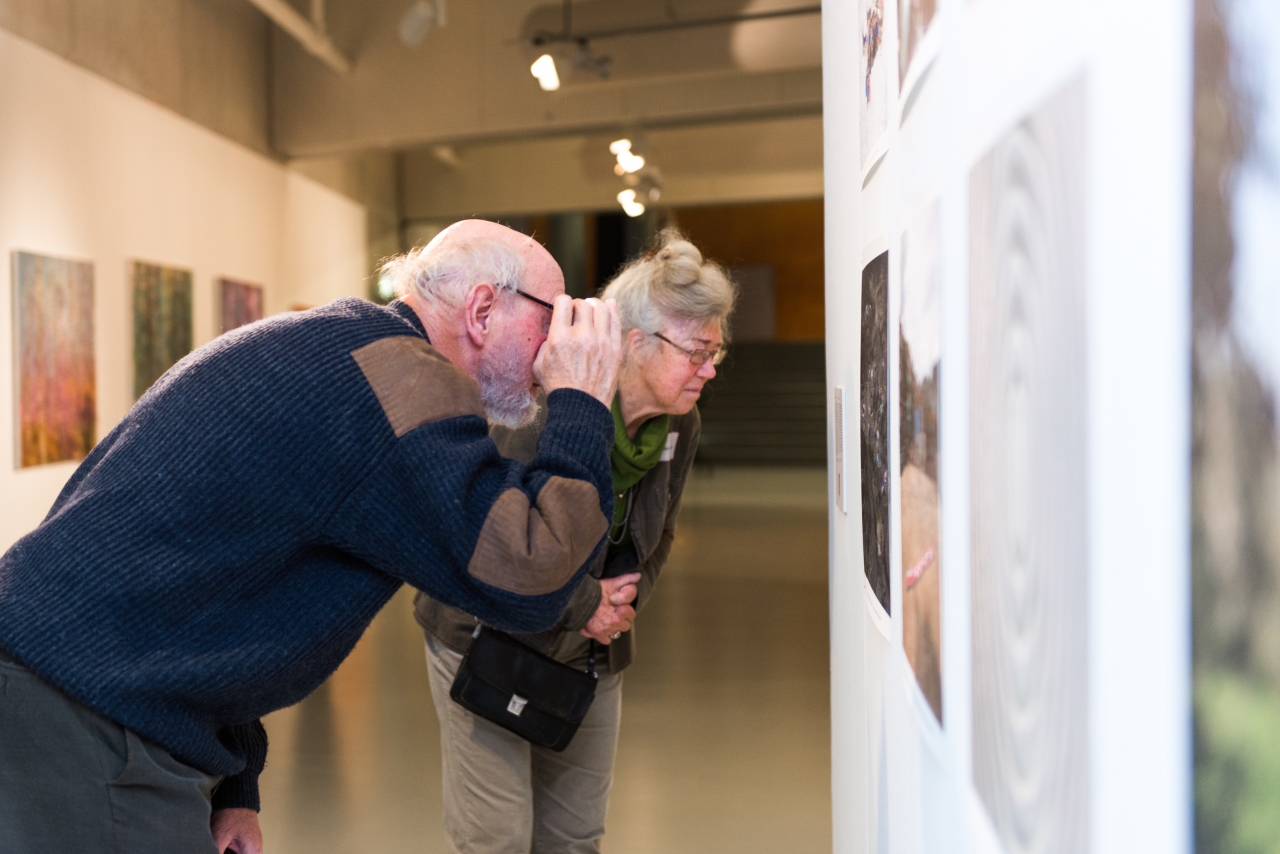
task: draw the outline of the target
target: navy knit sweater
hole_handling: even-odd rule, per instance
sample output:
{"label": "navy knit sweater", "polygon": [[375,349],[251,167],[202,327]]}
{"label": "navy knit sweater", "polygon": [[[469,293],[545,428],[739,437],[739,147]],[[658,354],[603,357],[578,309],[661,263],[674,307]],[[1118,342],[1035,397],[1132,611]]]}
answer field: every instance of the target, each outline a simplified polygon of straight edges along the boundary
{"label": "navy knit sweater", "polygon": [[[432,398],[434,377],[450,380],[453,398],[478,401],[474,383],[436,356],[440,368],[423,370],[424,330],[413,311],[401,302],[385,308],[348,298],[316,310],[269,319],[221,337],[181,361],[154,385],[76,470],[42,524],[0,557],[0,645],[58,688],[208,773],[229,777],[220,788],[214,806],[256,806],[266,738],[258,719],[267,713],[300,701],[339,666],[376,613],[404,581],[481,619],[517,631],[541,630],[555,623],[599,545],[594,528],[556,519],[547,495],[556,492],[560,513],[600,519],[600,534],[612,512],[609,450],[615,432],[609,410],[584,392],[557,390],[550,397],[538,456],[527,465],[500,456],[474,406],[459,415],[440,403],[434,420],[405,423],[404,407]],[[533,583],[504,584],[478,578],[474,553],[506,528],[527,524],[530,542],[550,527],[522,565]],[[416,348],[419,358],[382,364],[381,375],[412,389],[406,400],[389,400],[353,354],[384,338]],[[576,543],[564,528],[576,524]]]}

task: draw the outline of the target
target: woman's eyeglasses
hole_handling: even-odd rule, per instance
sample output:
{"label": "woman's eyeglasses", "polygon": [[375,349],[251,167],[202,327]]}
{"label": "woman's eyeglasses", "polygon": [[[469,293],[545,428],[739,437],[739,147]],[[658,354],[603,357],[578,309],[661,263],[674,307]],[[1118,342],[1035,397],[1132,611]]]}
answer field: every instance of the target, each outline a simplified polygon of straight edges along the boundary
{"label": "woman's eyeglasses", "polygon": [[710,361],[713,366],[719,366],[727,355],[727,351],[724,347],[715,350],[699,349],[691,350],[675,343],[660,333],[654,332],[650,334],[686,354],[693,365],[700,366]]}
{"label": "woman's eyeglasses", "polygon": [[[686,354],[693,365],[700,366],[710,361],[714,367],[720,365],[727,355],[727,350],[723,347],[715,350],[701,349],[690,350],[670,340],[660,333],[655,332],[650,334]],[[516,287],[513,292],[547,309],[555,310],[553,304],[532,295]]]}

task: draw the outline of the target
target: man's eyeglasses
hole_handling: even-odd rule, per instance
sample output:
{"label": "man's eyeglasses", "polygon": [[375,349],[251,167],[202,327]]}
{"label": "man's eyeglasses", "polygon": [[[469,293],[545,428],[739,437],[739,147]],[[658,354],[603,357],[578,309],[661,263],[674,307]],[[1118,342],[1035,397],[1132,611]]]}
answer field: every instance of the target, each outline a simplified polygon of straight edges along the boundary
{"label": "man's eyeglasses", "polygon": [[726,356],[728,351],[723,347],[716,350],[700,349],[690,350],[670,340],[660,333],[655,332],[650,334],[686,354],[693,365],[700,366],[710,361],[713,366],[719,366]]}
{"label": "man's eyeglasses", "polygon": [[550,302],[544,300],[534,296],[516,287],[513,292],[539,305],[554,311],[554,305]]}

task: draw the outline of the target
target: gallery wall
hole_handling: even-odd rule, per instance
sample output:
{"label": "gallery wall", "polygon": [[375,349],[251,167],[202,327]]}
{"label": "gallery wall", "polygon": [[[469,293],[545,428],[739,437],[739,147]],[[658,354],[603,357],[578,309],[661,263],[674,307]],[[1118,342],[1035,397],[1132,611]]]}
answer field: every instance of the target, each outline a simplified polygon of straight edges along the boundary
{"label": "gallery wall", "polygon": [[[0,246],[4,249],[5,278],[10,280],[12,253],[23,252],[90,263],[93,269],[92,326],[97,438],[104,436],[133,404],[132,261],[141,261],[191,271],[192,340],[197,348],[219,333],[215,285],[223,277],[262,286],[267,314],[365,292],[365,215],[362,207],[282,166],[8,32],[0,31],[0,187]],[[11,280],[0,304],[0,547],[5,548],[40,521],[75,466],[74,460],[20,468],[16,462],[14,300]]]}
{"label": "gallery wall", "polygon": [[1187,852],[1191,844],[1189,613],[1189,358],[1192,3],[1188,0],[863,0],[823,6],[827,370],[831,471],[831,604],[834,843],[837,852],[1064,852]]}

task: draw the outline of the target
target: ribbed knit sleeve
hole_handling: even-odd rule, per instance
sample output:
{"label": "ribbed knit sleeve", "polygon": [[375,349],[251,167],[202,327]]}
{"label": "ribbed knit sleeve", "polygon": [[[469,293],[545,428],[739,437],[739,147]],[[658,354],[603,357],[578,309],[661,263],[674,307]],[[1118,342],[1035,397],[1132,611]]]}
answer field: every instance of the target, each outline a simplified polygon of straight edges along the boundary
{"label": "ribbed knit sleeve", "polygon": [[[528,464],[500,456],[483,419],[467,416],[427,424],[397,439],[377,467],[350,495],[327,527],[339,537],[339,548],[492,625],[514,631],[538,631],[556,623],[599,547],[613,507],[608,452],[613,440],[612,415],[600,402],[579,390],[561,389],[549,394],[547,424],[539,439],[537,453]],[[511,541],[511,562],[477,558],[503,552],[488,541]],[[600,530],[585,526],[600,518]]]}
{"label": "ribbed knit sleeve", "polygon": [[503,458],[489,437],[479,386],[432,348],[412,307],[344,299],[310,311],[284,314],[226,333],[188,356],[163,375],[85,459],[40,525],[0,556],[0,645],[60,690],[205,772],[225,777],[217,804],[255,807],[266,741],[259,724],[243,724],[300,701],[337,669],[377,613],[405,581],[496,626],[535,631],[555,623],[604,533],[612,507],[608,454],[614,429],[608,408],[582,392],[560,389],[548,397],[548,425],[529,464]]}
{"label": "ribbed knit sleeve", "polygon": [[246,768],[239,773],[224,778],[216,789],[212,798],[212,809],[244,808],[260,811],[258,779],[264,768],[268,744],[265,729],[260,720],[252,723],[226,727],[219,732],[219,738],[231,751],[245,757]]}

